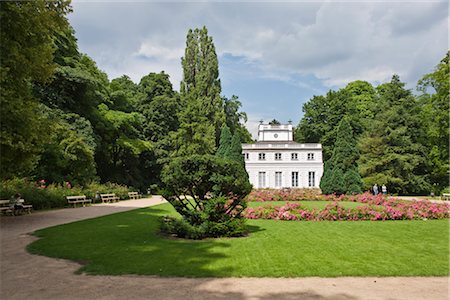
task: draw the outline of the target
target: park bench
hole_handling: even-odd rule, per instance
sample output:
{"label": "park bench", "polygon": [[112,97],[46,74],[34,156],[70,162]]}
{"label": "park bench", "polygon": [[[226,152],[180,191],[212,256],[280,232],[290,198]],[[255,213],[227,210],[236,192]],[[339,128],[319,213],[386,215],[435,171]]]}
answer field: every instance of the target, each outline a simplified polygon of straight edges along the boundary
{"label": "park bench", "polygon": [[92,203],[92,200],[90,199],[86,199],[86,197],[85,195],[81,195],[79,196],[66,196],[66,198],[69,204],[73,204],[75,208],[76,206],[76,204],[81,203],[84,207],[86,203]]}
{"label": "park bench", "polygon": [[111,193],[113,194],[100,194],[100,197],[103,203],[108,202],[120,201],[119,200],[119,198],[114,194],[116,193]]}
{"label": "park bench", "polygon": [[128,195],[130,199],[139,199],[139,193],[137,192],[128,192]]}
{"label": "park bench", "polygon": [[[10,200],[0,200],[0,212],[3,214],[7,214],[16,215],[16,209],[15,209],[12,207],[10,207]],[[31,213],[32,207],[33,209],[32,205],[26,205],[24,204],[25,200],[20,198],[19,203],[21,203],[23,207],[24,208],[20,211],[25,211],[29,213]]]}
{"label": "park bench", "polygon": [[450,201],[450,194],[446,193],[443,193],[441,197],[442,200]]}

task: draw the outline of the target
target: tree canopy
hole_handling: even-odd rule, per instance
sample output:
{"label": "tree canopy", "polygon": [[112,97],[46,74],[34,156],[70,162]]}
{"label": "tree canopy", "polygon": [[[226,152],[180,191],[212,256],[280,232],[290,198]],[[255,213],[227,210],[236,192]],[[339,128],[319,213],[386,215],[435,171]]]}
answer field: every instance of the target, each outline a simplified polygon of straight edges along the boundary
{"label": "tree canopy", "polygon": [[27,175],[34,169],[43,145],[50,137],[46,129],[45,117],[42,113],[37,100],[33,97],[31,88],[32,82],[39,82],[44,83],[49,81],[56,67],[53,61],[53,55],[55,51],[54,36],[68,26],[66,15],[71,9],[68,1],[40,1],[22,1],[18,2],[6,1],[0,2],[0,62],[0,86],[0,122],[1,126],[0,143],[0,172],[3,179],[15,176]]}
{"label": "tree canopy", "polygon": [[[449,105],[449,54],[448,52],[432,73],[424,75],[417,85],[421,95],[416,96],[406,89],[396,74],[391,81],[375,87],[365,81],[354,81],[338,91],[330,91],[325,95],[317,95],[303,105],[304,115],[296,129],[296,140],[300,142],[316,142],[322,144],[325,164],[321,185],[329,186],[333,166],[338,156],[345,167],[342,171],[350,165],[344,161],[354,161],[354,157],[360,158],[352,164],[356,169],[343,178],[358,180],[358,176],[362,177],[364,189],[368,189],[374,184],[386,184],[390,192],[404,194],[438,193],[448,186],[449,165],[448,161],[449,145],[449,125],[448,121]],[[346,118],[353,131],[357,147],[342,148],[339,141],[339,122]],[[338,149],[346,149],[351,152],[342,152]],[[326,192],[334,192],[326,187]],[[348,133],[342,135],[350,137]]]}

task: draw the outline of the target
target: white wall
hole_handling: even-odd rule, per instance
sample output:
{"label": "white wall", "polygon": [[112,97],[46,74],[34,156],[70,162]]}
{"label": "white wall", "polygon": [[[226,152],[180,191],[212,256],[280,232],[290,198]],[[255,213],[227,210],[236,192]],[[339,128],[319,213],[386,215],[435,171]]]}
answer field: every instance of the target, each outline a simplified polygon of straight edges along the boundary
{"label": "white wall", "polygon": [[[309,187],[308,176],[309,171],[315,172],[315,187],[319,187],[320,180],[323,174],[322,151],[318,149],[312,149],[293,150],[288,149],[270,150],[244,149],[242,153],[248,153],[250,158],[246,160],[246,169],[249,175],[249,178],[254,188],[259,188],[259,172],[266,172],[266,187],[275,188],[275,172],[282,172],[282,187],[292,187],[292,172],[299,172],[299,188],[305,187]],[[298,161],[291,160],[291,153],[298,153]],[[275,153],[282,153],[282,160],[275,160]],[[307,160],[307,153],[314,153],[314,160]],[[259,160],[259,153],[265,153],[267,159],[263,160]]]}
{"label": "white wall", "polygon": [[278,166],[246,166],[246,169],[249,175],[250,182],[254,188],[260,188],[259,183],[259,172],[266,172],[266,188],[276,188],[275,183],[275,172],[282,172],[282,184],[281,188],[286,187],[292,187],[292,172],[299,172],[298,184],[298,188],[309,187],[309,175],[308,175],[310,171],[315,172],[315,187],[319,187],[320,179],[323,174],[323,167],[316,165],[312,165],[308,166],[286,166],[282,167]]}

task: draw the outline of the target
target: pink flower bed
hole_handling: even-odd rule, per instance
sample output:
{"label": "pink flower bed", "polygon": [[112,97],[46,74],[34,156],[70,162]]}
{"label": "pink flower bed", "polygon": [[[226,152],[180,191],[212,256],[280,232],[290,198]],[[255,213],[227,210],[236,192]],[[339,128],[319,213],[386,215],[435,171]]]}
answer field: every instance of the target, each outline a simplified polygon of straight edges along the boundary
{"label": "pink flower bed", "polygon": [[[301,196],[306,194],[300,191],[277,191],[271,196],[268,190],[253,192],[249,196],[249,201],[299,201],[294,203],[287,203],[282,206],[277,206],[271,205],[255,208],[247,208],[244,213],[245,217],[251,219],[297,220],[321,221],[324,220],[334,221],[341,220],[350,220],[354,221],[367,220],[403,220],[426,219],[442,219],[449,218],[449,212],[450,206],[444,203],[442,204],[433,203],[426,201],[408,201],[390,200],[386,197],[382,195],[375,196],[368,193],[357,195],[343,196],[329,195],[321,195],[317,192],[311,199]],[[314,209],[310,210],[302,207],[301,200],[306,200],[331,201],[324,209],[318,210]],[[338,203],[342,201],[359,202],[365,204],[354,208],[344,208]]]}
{"label": "pink flower bed", "polygon": [[321,194],[319,189],[292,189],[288,190],[270,189],[259,189],[257,190],[253,190],[247,197],[247,201],[256,201],[260,202],[273,201],[297,201],[304,200],[308,199],[309,201],[316,200],[323,200],[323,196]]}

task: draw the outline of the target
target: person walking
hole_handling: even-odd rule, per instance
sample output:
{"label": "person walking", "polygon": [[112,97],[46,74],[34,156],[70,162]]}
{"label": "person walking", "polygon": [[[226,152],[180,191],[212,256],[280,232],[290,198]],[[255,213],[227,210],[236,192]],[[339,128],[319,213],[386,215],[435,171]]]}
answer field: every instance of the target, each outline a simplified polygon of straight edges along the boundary
{"label": "person walking", "polygon": [[384,196],[385,195],[387,194],[387,186],[386,188],[385,184],[383,184],[381,189]]}
{"label": "person walking", "polygon": [[373,189],[373,194],[376,195],[378,194],[378,185],[376,184],[374,184]]}

